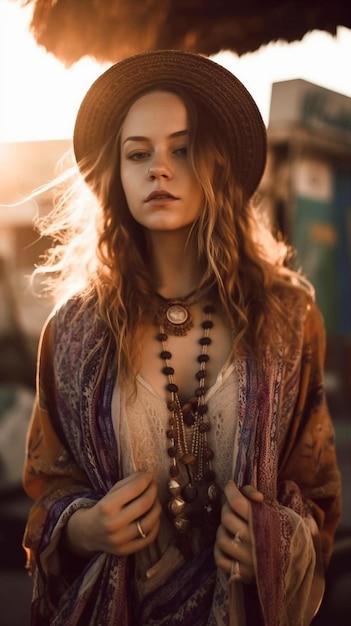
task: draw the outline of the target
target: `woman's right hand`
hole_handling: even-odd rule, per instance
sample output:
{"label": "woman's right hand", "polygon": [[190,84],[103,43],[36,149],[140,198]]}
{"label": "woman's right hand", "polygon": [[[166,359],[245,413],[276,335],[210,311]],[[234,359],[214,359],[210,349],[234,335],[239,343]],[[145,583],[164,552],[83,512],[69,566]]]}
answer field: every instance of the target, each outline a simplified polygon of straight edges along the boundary
{"label": "woman's right hand", "polygon": [[[113,488],[99,501],[92,508],[80,508],[72,514],[66,526],[65,541],[68,548],[81,557],[87,557],[96,552],[101,552],[122,556],[129,555],[139,551],[152,543],[156,538],[160,524],[161,506],[158,499],[157,487],[152,474],[147,472],[137,472],[114,484]],[[137,522],[139,522],[142,531],[147,537],[143,538],[140,533]]]}

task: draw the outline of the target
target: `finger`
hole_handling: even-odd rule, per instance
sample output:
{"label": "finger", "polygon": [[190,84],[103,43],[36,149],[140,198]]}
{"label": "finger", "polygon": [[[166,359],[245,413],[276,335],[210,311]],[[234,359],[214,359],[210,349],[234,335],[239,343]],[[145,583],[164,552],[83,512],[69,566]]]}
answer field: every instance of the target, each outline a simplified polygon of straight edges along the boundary
{"label": "finger", "polygon": [[222,526],[226,529],[228,536],[229,540],[233,541],[233,537],[239,534],[241,540],[247,540],[249,536],[249,532],[248,523],[235,513],[233,511],[228,502],[223,505],[221,513],[221,520]]}
{"label": "finger", "polygon": [[[160,522],[161,512],[161,505],[157,500],[154,505],[145,515],[134,522],[137,528],[138,535],[137,536],[138,539],[143,539],[153,537],[157,534]],[[144,538],[140,531],[140,529],[145,536]]]}
{"label": "finger", "polygon": [[240,573],[240,579],[244,582],[249,583],[254,580],[254,572],[253,563],[251,555],[251,549],[248,544],[246,544],[236,538],[229,538],[224,528],[219,526],[214,551],[214,557],[216,565],[229,575],[232,575],[235,565]]}
{"label": "finger", "polygon": [[229,482],[225,485],[224,492],[227,502],[232,511],[239,517],[246,522],[248,521],[249,517],[249,503],[247,498],[242,494],[233,481],[227,481]]}
{"label": "finger", "polygon": [[[138,519],[140,525],[142,530],[147,537],[154,531],[155,527],[160,524],[160,520],[162,508],[158,500],[157,499],[152,507],[145,515]],[[140,535],[139,527],[138,529],[138,534]]]}
{"label": "finger", "polygon": [[264,500],[264,495],[254,487],[251,485],[244,485],[241,489],[242,494],[250,500],[254,502],[263,502]]}
{"label": "finger", "polygon": [[109,493],[114,494],[118,493],[121,503],[124,504],[138,497],[154,480],[152,472],[136,472],[119,481],[113,486]]}
{"label": "finger", "polygon": [[[118,555],[124,555],[131,554],[142,549],[147,546],[155,540],[159,529],[161,510],[161,505],[157,499],[153,506],[144,516],[131,519],[127,522],[124,518],[123,523],[120,516],[116,519],[115,523],[106,527],[102,540],[102,550],[106,552]],[[141,526],[142,534],[140,532],[137,523]],[[143,533],[146,537],[141,537]]]}
{"label": "finger", "polygon": [[136,498],[127,503],[120,512],[118,516],[121,524],[127,524],[135,520],[145,516],[154,505],[158,498],[157,487],[155,483],[151,483],[145,491],[144,491]]}
{"label": "finger", "polygon": [[243,526],[235,531],[231,530],[228,531],[227,527],[222,524],[219,527],[217,532],[216,541],[222,552],[226,554],[231,558],[242,558],[243,554],[243,550],[245,550],[251,546],[250,536],[247,527]]}
{"label": "finger", "polygon": [[[96,504],[98,516],[99,524],[102,530],[102,534],[106,534],[109,541],[115,542],[116,534],[125,532],[129,524],[147,513],[152,507],[157,498],[157,488],[154,482],[148,483],[149,479],[151,475],[144,476],[140,475],[134,475],[134,479],[130,480],[124,480],[123,484],[120,488],[109,493]],[[124,535],[122,540],[127,539]],[[148,486],[144,489],[147,484]]]}
{"label": "finger", "polygon": [[160,503],[156,502],[153,508],[142,518],[132,521],[118,536],[118,543],[116,546],[116,554],[121,556],[135,553],[143,549],[155,541],[159,530],[161,509]]}
{"label": "finger", "polygon": [[245,548],[242,545],[240,541],[231,539],[222,527],[218,529],[214,552],[216,564],[227,573],[231,573],[233,562],[237,561],[242,564],[248,561]]}

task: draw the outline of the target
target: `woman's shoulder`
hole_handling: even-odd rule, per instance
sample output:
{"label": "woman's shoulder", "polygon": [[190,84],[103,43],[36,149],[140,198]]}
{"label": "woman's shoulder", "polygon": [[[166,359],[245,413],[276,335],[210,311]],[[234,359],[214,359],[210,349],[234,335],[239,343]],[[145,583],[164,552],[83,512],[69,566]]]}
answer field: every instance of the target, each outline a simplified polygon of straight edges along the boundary
{"label": "woman's shoulder", "polygon": [[301,337],[304,344],[308,344],[317,340],[323,344],[325,336],[325,327],[323,315],[316,300],[313,286],[305,279],[298,277],[292,277],[277,286],[276,294],[282,302],[283,322],[296,330],[297,335]]}
{"label": "woman's shoulder", "polygon": [[106,329],[98,313],[98,305],[96,300],[74,297],[54,310],[44,326],[41,339],[40,352],[42,361],[54,363],[63,380],[69,374],[74,381],[76,375],[84,368],[89,368],[91,363],[98,357],[106,352],[108,335]]}
{"label": "woman's shoulder", "polygon": [[274,284],[274,291],[276,296],[280,301],[284,308],[287,318],[296,316],[296,314],[301,318],[305,318],[311,308],[315,309],[316,308],[314,288],[308,280],[298,274],[291,273],[284,275]]}
{"label": "woman's shoulder", "polygon": [[48,334],[54,335],[56,342],[64,339],[73,341],[76,336],[81,342],[83,337],[88,335],[95,331],[101,323],[98,313],[98,307],[97,298],[93,297],[88,298],[78,295],[55,307],[44,324],[43,335]]}
{"label": "woman's shoulder", "polygon": [[84,323],[91,322],[96,318],[97,312],[97,299],[94,295],[88,298],[82,295],[77,295],[58,306],[54,312],[54,316],[57,324],[64,323],[64,324],[71,323],[77,323],[83,321]]}

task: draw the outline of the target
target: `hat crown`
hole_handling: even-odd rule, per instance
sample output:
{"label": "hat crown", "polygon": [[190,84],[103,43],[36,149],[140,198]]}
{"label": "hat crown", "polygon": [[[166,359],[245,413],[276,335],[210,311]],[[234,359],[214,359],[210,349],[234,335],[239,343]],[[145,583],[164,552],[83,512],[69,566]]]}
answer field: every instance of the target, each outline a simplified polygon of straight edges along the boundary
{"label": "hat crown", "polygon": [[121,117],[132,103],[147,90],[151,90],[162,84],[185,91],[195,102],[201,102],[221,124],[232,153],[235,157],[236,169],[236,177],[248,197],[252,195],[258,185],[264,170],[266,159],[266,131],[261,115],[255,102],[245,86],[227,69],[206,57],[188,52],[161,50],[141,53],[124,59],[110,67],[94,82],[83,99],[76,118],[73,141],[75,154],[78,165],[88,160],[92,162],[110,136],[117,132]]}

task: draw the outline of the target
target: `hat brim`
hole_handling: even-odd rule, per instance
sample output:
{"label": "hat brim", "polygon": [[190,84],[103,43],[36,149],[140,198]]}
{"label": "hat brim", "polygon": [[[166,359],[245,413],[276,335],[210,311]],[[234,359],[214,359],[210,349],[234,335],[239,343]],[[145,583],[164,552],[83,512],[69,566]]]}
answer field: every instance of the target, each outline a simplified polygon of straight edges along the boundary
{"label": "hat brim", "polygon": [[73,143],[75,155],[78,165],[95,158],[104,144],[116,131],[120,117],[127,107],[144,92],[166,83],[180,88],[196,101],[200,101],[222,125],[237,166],[236,177],[249,198],[258,186],[265,167],[267,146],[266,141],[266,129],[256,103],[244,85],[229,71],[217,63],[203,56],[187,52],[162,50],[143,53],[129,57],[113,65],[94,82],[85,96],[78,111],[74,130]]}

